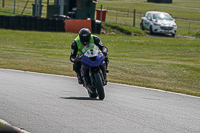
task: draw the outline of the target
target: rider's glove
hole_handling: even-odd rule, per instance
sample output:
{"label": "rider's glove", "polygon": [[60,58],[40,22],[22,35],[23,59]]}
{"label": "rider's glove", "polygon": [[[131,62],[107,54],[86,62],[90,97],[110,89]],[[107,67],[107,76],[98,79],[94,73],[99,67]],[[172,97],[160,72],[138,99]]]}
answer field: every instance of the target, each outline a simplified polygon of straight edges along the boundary
{"label": "rider's glove", "polygon": [[107,48],[103,47],[102,52],[104,55],[105,57],[107,54],[107,50],[108,52]]}
{"label": "rider's glove", "polygon": [[77,55],[75,59],[74,60],[75,63],[80,61],[82,56],[81,55]]}
{"label": "rider's glove", "polygon": [[77,59],[76,57],[74,61],[75,63],[79,61],[78,57]]}
{"label": "rider's glove", "polygon": [[105,57],[107,54],[107,52],[102,52]]}

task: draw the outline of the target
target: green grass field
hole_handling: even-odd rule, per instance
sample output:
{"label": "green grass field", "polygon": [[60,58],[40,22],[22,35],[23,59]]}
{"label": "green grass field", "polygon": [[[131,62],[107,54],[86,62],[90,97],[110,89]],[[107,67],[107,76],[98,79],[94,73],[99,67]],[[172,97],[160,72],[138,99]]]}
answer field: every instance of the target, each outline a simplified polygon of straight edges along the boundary
{"label": "green grass field", "polygon": [[[200,38],[183,38],[161,37],[148,37],[140,36],[136,37],[119,35],[116,34],[112,35],[108,35],[98,35],[102,41],[109,49],[109,61],[110,59],[109,68],[108,81],[113,82],[159,89],[199,96],[200,96],[200,85],[199,81],[200,77]],[[77,34],[69,33],[38,32],[32,31],[21,31],[0,29],[0,68],[5,68],[39,72],[64,75],[75,76],[75,74],[72,68],[72,64],[69,60],[71,43]]]}
{"label": "green grass field", "polygon": [[169,4],[163,3],[155,3],[147,2],[147,0],[98,0],[97,8],[100,8],[101,4],[105,9],[121,11],[127,12],[128,11],[133,12],[133,11],[135,8],[138,13],[143,13],[143,14],[147,11],[155,10],[158,11],[164,11],[170,13],[173,17],[177,18],[188,19],[196,20],[200,20],[200,13],[199,15],[200,7],[200,1],[198,0],[173,0],[173,3]]}

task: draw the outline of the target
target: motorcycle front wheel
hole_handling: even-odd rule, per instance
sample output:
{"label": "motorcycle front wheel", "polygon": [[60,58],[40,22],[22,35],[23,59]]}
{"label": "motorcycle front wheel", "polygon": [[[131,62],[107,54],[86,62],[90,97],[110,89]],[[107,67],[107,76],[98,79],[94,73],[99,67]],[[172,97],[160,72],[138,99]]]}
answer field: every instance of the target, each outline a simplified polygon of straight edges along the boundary
{"label": "motorcycle front wheel", "polygon": [[100,100],[102,100],[106,97],[105,96],[102,80],[100,74],[101,73],[94,73],[95,83],[95,87],[97,90],[98,96]]}
{"label": "motorcycle front wheel", "polygon": [[92,98],[96,98],[97,96],[97,94],[96,93],[92,93],[89,91],[88,90],[89,97]]}

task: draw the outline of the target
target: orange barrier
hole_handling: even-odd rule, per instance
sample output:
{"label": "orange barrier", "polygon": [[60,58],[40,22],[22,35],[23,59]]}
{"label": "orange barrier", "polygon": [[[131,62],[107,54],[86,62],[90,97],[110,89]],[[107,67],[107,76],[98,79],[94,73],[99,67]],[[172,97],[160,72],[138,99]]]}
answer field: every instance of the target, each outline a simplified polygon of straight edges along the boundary
{"label": "orange barrier", "polygon": [[[107,10],[103,9],[102,10],[102,22],[105,22],[106,18],[106,14]],[[101,9],[96,9],[96,18],[97,20],[101,20],[100,16],[101,12]]]}
{"label": "orange barrier", "polygon": [[79,29],[86,28],[87,28],[91,31],[92,31],[91,22],[91,20],[87,20],[77,19],[65,19],[65,32],[68,32],[77,33],[81,30]]}

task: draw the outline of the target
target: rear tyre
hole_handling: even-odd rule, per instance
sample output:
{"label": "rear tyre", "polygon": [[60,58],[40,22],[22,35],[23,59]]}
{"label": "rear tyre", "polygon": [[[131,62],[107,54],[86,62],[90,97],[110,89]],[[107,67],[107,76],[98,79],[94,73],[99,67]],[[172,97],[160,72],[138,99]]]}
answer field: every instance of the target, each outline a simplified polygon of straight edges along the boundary
{"label": "rear tyre", "polygon": [[101,73],[94,73],[95,83],[95,87],[96,87],[99,99],[102,100],[106,97],[105,96],[102,80],[100,74]]}

